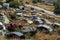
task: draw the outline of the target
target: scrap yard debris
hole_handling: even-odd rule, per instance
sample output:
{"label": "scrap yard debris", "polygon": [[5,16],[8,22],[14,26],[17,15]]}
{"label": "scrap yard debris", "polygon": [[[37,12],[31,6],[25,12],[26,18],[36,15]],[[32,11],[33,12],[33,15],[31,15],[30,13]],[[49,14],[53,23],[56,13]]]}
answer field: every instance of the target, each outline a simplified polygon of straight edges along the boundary
{"label": "scrap yard debris", "polygon": [[[27,40],[27,39],[32,39],[33,40],[37,38],[37,40],[38,40],[38,38],[40,36],[40,37],[43,37],[40,35],[42,33],[44,35],[45,34],[45,35],[48,35],[47,37],[50,35],[53,36],[57,35],[53,33],[55,33],[58,32],[58,29],[60,31],[60,23],[57,22],[60,22],[60,18],[57,17],[55,16],[52,17],[53,16],[46,13],[44,10],[41,10],[39,9],[39,10],[37,10],[38,8],[36,7],[37,9],[35,9],[35,7],[26,7],[26,5],[25,6],[23,5],[23,6],[20,6],[16,8],[11,8],[9,3],[3,3],[3,5],[0,5],[0,8],[1,10],[0,10],[0,35],[7,38],[6,39],[8,39],[8,40],[12,38],[14,39],[14,38],[17,38],[17,40],[20,40],[20,39]],[[3,11],[3,10],[5,10]],[[55,29],[57,29],[55,30]],[[40,33],[38,34],[38,33]],[[54,38],[52,37],[52,38]],[[43,40],[43,38],[42,39]],[[17,5],[16,5],[17,6]],[[28,5],[27,5],[28,6]],[[55,18],[54,18],[55,17]],[[57,18],[57,19],[56,18]],[[59,20],[58,19],[59,19]],[[57,30],[57,31],[56,30]],[[38,35],[38,36],[37,35]],[[59,35],[58,35],[59,36]],[[37,36],[37,37],[36,37]],[[45,36],[44,36],[45,37]]]}

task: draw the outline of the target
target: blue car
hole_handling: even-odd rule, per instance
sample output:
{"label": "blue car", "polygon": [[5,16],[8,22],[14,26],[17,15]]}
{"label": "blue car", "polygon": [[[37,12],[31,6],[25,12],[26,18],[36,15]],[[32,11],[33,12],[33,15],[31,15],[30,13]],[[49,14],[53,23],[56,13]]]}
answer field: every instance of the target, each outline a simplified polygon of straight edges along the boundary
{"label": "blue car", "polygon": [[11,38],[11,37],[15,36],[21,38],[25,38],[24,34],[19,32],[9,32],[11,33],[6,33],[6,36]]}
{"label": "blue car", "polygon": [[4,9],[9,9],[9,3],[4,3],[3,6]]}

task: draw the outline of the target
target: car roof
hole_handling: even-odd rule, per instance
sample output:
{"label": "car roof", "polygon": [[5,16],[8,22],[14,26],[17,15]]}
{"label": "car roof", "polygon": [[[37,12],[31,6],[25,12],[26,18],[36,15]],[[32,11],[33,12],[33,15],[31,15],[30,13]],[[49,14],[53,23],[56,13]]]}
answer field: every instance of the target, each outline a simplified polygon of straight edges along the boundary
{"label": "car roof", "polygon": [[19,32],[11,32],[11,33],[16,35],[19,36],[23,36],[23,34]]}
{"label": "car roof", "polygon": [[42,27],[40,26],[47,28],[51,28],[49,26],[45,25],[38,25],[38,27]]}
{"label": "car roof", "polygon": [[53,23],[59,25],[60,25],[59,23]]}

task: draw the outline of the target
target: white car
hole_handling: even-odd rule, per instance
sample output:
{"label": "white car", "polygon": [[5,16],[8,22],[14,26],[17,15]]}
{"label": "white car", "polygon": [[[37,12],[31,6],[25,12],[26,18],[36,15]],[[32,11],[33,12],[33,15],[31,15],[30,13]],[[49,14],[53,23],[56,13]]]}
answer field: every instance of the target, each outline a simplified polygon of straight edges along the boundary
{"label": "white car", "polygon": [[23,13],[16,13],[15,16],[16,19],[21,19],[21,18],[23,15]]}
{"label": "white car", "polygon": [[38,25],[37,28],[37,30],[45,30],[50,33],[53,32],[53,29],[50,27],[46,25]]}
{"label": "white car", "polygon": [[0,8],[2,8],[2,5],[0,5]]}
{"label": "white car", "polygon": [[0,34],[1,32],[3,36],[4,36],[6,28],[5,27],[3,24],[3,23],[0,22]]}
{"label": "white car", "polygon": [[17,16],[23,16],[23,13],[16,13]]}
{"label": "white car", "polygon": [[60,24],[58,23],[52,23],[52,26],[55,28],[59,28],[60,26]]}

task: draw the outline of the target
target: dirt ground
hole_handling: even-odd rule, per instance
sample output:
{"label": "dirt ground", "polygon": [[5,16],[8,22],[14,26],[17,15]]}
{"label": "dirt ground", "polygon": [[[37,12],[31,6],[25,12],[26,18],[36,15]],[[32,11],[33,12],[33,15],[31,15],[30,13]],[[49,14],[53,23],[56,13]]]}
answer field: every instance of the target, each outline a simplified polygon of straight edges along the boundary
{"label": "dirt ground", "polygon": [[49,5],[42,3],[38,3],[36,4],[32,4],[34,5],[42,8],[47,10],[52,11],[54,10],[54,6],[53,5]]}

